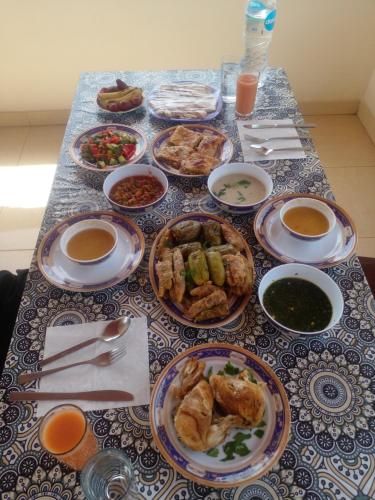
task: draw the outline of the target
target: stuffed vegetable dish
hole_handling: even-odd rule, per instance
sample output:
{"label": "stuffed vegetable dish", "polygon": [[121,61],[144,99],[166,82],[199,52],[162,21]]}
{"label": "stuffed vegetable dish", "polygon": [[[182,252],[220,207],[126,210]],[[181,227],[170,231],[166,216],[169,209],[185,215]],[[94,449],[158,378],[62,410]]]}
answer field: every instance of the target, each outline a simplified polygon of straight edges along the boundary
{"label": "stuffed vegetable dish", "polygon": [[199,326],[213,326],[209,320],[227,319],[223,324],[235,318],[241,313],[251,294],[254,276],[253,263],[250,251],[244,239],[234,228],[224,221],[216,217],[200,214],[189,214],[171,222],[161,233],[155,242],[150,260],[150,274],[155,293],[165,306],[171,305],[179,311],[174,316],[184,323]]}

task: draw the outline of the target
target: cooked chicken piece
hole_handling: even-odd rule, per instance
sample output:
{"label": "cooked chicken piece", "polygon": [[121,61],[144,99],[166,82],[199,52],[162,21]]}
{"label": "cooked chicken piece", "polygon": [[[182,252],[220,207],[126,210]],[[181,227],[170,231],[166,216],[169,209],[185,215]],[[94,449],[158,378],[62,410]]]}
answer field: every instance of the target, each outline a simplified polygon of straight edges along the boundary
{"label": "cooked chicken piece", "polygon": [[195,451],[206,451],[218,445],[224,440],[229,429],[242,423],[242,419],[237,416],[228,415],[217,423],[212,424],[213,395],[210,385],[203,379],[187,394],[179,406],[174,419],[175,426],[177,434],[183,443],[191,449]]}
{"label": "cooked chicken piece", "polygon": [[193,318],[194,318],[203,311],[208,309],[212,309],[214,307],[227,302],[227,298],[226,294],[223,290],[219,289],[213,292],[209,295],[200,299],[192,304],[193,305],[189,308],[188,315]]}
{"label": "cooked chicken piece", "polygon": [[172,251],[165,247],[162,251],[161,260],[158,261],[156,265],[156,271],[158,276],[159,282],[159,296],[164,297],[166,290],[170,290],[172,287],[173,272],[173,268]]}
{"label": "cooked chicken piece", "polygon": [[229,313],[229,306],[227,302],[221,304],[210,309],[203,310],[203,311],[198,314],[195,318],[196,321],[202,321],[210,319],[223,317],[228,315]]}
{"label": "cooked chicken piece", "polygon": [[183,257],[180,249],[176,248],[173,251],[173,295],[175,299],[180,304],[184,295],[186,286],[185,279],[185,267]]}
{"label": "cooked chicken piece", "polygon": [[231,289],[231,291],[234,295],[239,296],[250,292],[253,282],[253,271],[247,258],[240,254],[234,255],[228,255],[223,256],[226,274],[226,280]]}
{"label": "cooked chicken piece", "polygon": [[209,295],[214,291],[216,290],[220,290],[220,288],[214,285],[213,285],[211,281],[209,281],[203,285],[193,288],[190,292],[191,296],[199,298],[201,298],[205,297]]}
{"label": "cooked chicken piece", "polygon": [[199,361],[193,357],[188,360],[185,364],[180,374],[180,387],[175,389],[174,393],[176,397],[181,398],[185,396],[200,380],[204,378],[203,374],[205,367],[205,362]]}
{"label": "cooked chicken piece", "polygon": [[234,246],[240,251],[244,250],[245,248],[243,240],[237,232],[227,224],[221,224],[221,225],[223,236],[226,242],[233,245]]}
{"label": "cooked chicken piece", "polygon": [[253,426],[257,426],[262,420],[265,408],[265,401],[261,382],[257,384],[252,382],[248,378],[248,372],[245,370],[235,376],[212,375],[209,380],[215,399],[228,414],[241,416],[246,421]]}
{"label": "cooked chicken piece", "polygon": [[156,253],[157,257],[161,258],[163,253],[164,249],[169,248],[172,246],[173,238],[170,229],[166,229],[163,233],[158,244]]}

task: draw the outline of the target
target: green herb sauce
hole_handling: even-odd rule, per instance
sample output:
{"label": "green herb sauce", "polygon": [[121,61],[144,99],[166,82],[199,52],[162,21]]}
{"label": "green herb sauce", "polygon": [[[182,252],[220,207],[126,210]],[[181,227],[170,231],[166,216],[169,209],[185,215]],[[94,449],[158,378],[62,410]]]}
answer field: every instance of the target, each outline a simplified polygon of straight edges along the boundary
{"label": "green herb sauce", "polygon": [[320,331],[327,327],[332,317],[332,305],[327,295],[316,285],[306,280],[298,278],[283,278],[271,284],[266,290],[263,297],[263,303],[268,313],[279,323],[288,328],[299,331],[308,332]]}

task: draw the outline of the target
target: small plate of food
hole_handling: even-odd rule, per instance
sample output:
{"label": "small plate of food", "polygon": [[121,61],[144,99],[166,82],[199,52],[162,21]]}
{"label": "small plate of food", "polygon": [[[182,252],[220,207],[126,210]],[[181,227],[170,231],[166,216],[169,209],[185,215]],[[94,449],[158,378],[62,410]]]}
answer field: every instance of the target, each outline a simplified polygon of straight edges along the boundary
{"label": "small plate of food", "polygon": [[76,137],[69,148],[69,152],[74,162],[78,165],[86,169],[97,172],[110,172],[121,166],[136,163],[143,157],[147,147],[147,142],[143,133],[135,128],[126,125],[113,123],[113,124],[98,125],[83,132]]}
{"label": "small plate of food", "polygon": [[148,98],[148,108],[151,116],[164,120],[178,122],[187,122],[191,121],[198,122],[206,121],[214,119],[221,111],[223,105],[220,91],[209,85],[192,81],[177,81],[179,82],[166,83],[159,85],[152,90]]}
{"label": "small plate of food", "polygon": [[151,149],[154,161],[160,168],[170,174],[183,177],[200,177],[209,175],[214,168],[229,162],[233,154],[233,145],[231,141],[227,136],[216,129],[205,125],[195,124],[185,124],[165,129],[157,135],[153,141]]}
{"label": "small plate of food", "polygon": [[261,207],[254,218],[254,233],[261,246],[270,254],[283,263],[299,263],[312,265],[321,268],[326,268],[334,266],[347,259],[353,254],[357,241],[357,233],[353,222],[350,217],[341,207],[331,200],[320,197],[316,195],[301,193],[289,193],[268,200]]}
{"label": "small plate of food", "polygon": [[251,252],[246,242],[239,232],[223,219],[216,216],[202,213],[189,213],[171,220],[159,234],[153,244],[149,260],[149,271],[151,284],[156,295],[168,314],[183,324],[196,328],[217,328],[233,321],[243,312],[251,297],[254,280],[254,265]]}
{"label": "small plate of food", "polygon": [[116,79],[116,86],[104,87],[97,93],[97,103],[103,112],[119,113],[127,113],[135,110],[141,107],[143,103],[143,93],[141,88],[130,86],[120,79]]}
{"label": "small plate of food", "polygon": [[266,473],[281,456],[287,444],[291,420],[288,399],[281,382],[271,368],[256,355],[238,346],[222,343],[201,345],[189,349],[178,355],[164,368],[153,389],[150,406],[150,418],[152,433],[157,446],[166,461],[186,478],[213,488],[232,488],[253,482]]}

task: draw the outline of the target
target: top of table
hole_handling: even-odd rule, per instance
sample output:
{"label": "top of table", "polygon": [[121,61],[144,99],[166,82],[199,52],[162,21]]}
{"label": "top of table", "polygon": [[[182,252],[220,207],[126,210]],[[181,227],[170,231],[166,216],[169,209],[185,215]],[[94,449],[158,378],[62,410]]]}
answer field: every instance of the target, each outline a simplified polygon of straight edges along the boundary
{"label": "top of table", "polygon": [[[333,330],[319,337],[294,339],[280,333],[265,319],[255,294],[241,318],[221,329],[197,330],[181,325],[166,314],[154,295],[148,279],[147,264],[151,242],[167,221],[181,213],[195,210],[215,212],[203,181],[198,179],[171,179],[168,194],[162,205],[152,212],[135,219],[145,234],[146,254],[136,273],[127,280],[114,287],[94,293],[76,293],[63,291],[48,283],[38,269],[33,258],[0,388],[2,399],[0,406],[0,448],[3,464],[0,470],[0,492],[5,492],[4,498],[83,498],[78,475],[41,450],[36,434],[38,423],[35,417],[35,403],[7,404],[7,392],[22,389],[17,383],[17,376],[21,371],[31,369],[42,355],[45,332],[48,326],[112,319],[126,312],[132,316],[146,315],[148,320],[150,377],[153,384],[165,365],[178,353],[191,346],[206,342],[221,341],[238,344],[257,354],[274,369],[288,392],[292,416],[292,432],[287,449],[273,470],[253,485],[214,493],[209,488],[187,481],[167,465],[152,442],[147,406],[88,413],[97,437],[104,447],[123,447],[135,466],[140,492],[145,498],[203,498],[211,492],[210,498],[255,498],[269,499],[283,497],[322,499],[329,495],[335,498],[370,498],[374,496],[375,402],[375,305],[356,257],[326,271],[342,289],[345,302],[343,318]],[[75,135],[97,123],[121,122],[137,126],[151,139],[154,133],[171,125],[167,122],[149,118],[145,109],[117,116],[98,112],[95,100],[98,89],[113,82],[118,77],[144,88],[146,95],[157,84],[168,81],[193,80],[219,85],[219,72],[198,70],[149,73],[85,73],[81,76],[62,147],[60,160],[39,238],[57,222],[75,213],[108,208],[98,177],[73,165],[68,153],[68,146]],[[304,192],[333,197],[311,140],[307,140],[307,158],[298,160],[281,160],[267,163],[277,195],[287,191]],[[303,120],[284,71],[280,69],[268,69],[257,99],[255,118],[291,118],[295,121]],[[252,249],[258,284],[262,276],[278,262],[264,252],[255,239],[248,216],[224,215],[243,234]],[[234,118],[233,105],[225,105],[221,114],[209,123],[230,135],[235,145],[234,161],[242,161],[242,155]],[[152,162],[148,153],[142,162]]]}

